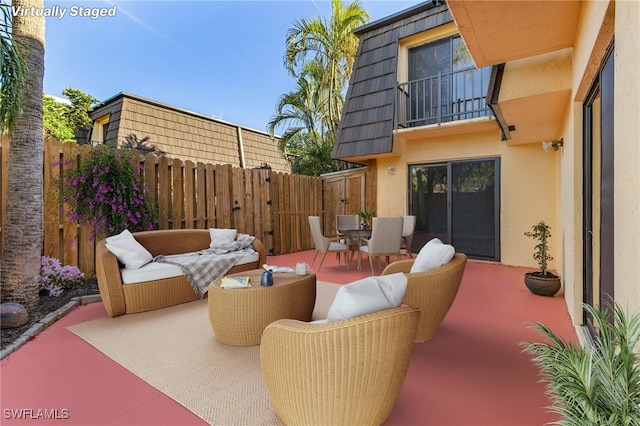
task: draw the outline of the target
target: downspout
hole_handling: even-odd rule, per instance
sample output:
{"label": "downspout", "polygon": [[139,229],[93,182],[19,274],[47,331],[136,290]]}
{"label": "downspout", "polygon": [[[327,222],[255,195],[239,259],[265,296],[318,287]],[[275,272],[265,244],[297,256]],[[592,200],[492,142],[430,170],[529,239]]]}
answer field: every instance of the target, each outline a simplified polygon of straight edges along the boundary
{"label": "downspout", "polygon": [[240,164],[241,169],[242,168],[246,168],[246,163],[244,149],[242,133],[242,128],[239,126],[237,126],[238,144]]}
{"label": "downspout", "polygon": [[516,130],[515,126],[507,123],[503,115],[500,107],[498,103],[499,96],[505,64],[504,63],[497,65],[492,67],[491,76],[488,89],[487,98],[487,105],[492,111],[497,120],[502,132],[501,139],[502,141],[511,139],[510,132]]}

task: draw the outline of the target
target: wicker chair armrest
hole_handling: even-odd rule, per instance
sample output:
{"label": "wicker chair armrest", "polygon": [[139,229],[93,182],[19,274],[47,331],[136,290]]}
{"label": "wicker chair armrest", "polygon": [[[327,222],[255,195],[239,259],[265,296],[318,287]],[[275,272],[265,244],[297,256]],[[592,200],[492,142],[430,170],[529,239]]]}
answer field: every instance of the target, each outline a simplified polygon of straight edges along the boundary
{"label": "wicker chair armrest", "polygon": [[262,265],[266,263],[266,249],[264,245],[260,239],[256,238],[255,238],[252,244],[253,249],[257,252],[259,253],[258,268],[262,267]]}
{"label": "wicker chair armrest", "polygon": [[408,260],[402,260],[393,262],[386,266],[381,275],[387,275],[401,272],[407,274],[409,273],[414,263],[415,259]]}
{"label": "wicker chair armrest", "polygon": [[108,315],[111,317],[119,316],[126,312],[126,306],[120,271],[120,266],[116,256],[107,249],[105,238],[97,243],[95,255],[96,277],[99,289],[103,303]]}
{"label": "wicker chair armrest", "polygon": [[456,253],[453,259],[445,265],[439,268],[427,271],[410,273],[406,268],[413,264],[414,260],[404,260],[391,263],[383,272],[383,275],[398,272],[404,272],[407,277],[407,289],[402,303],[420,308],[421,316],[416,341],[421,342],[427,341],[434,336],[455,300],[464,272],[468,256],[462,253]]}

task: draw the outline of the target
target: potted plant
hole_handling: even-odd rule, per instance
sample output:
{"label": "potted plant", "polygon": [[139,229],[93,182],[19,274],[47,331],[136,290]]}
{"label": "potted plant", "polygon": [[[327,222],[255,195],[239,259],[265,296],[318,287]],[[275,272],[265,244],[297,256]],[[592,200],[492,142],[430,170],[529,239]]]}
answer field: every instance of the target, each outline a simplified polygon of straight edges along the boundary
{"label": "potted plant", "polygon": [[637,365],[638,357],[635,352],[640,338],[640,312],[626,313],[618,303],[612,302],[610,306],[598,308],[584,304],[584,308],[597,325],[599,332],[592,337],[592,343],[582,346],[565,341],[542,323],[534,323],[534,327],[545,337],[546,342],[523,342],[524,351],[533,357],[532,362],[538,366],[552,402],[551,410],[561,415],[562,419],[554,424],[569,425],[640,425],[640,370]]}
{"label": "potted plant", "polygon": [[552,296],[556,294],[561,286],[560,278],[547,270],[548,262],[554,259],[549,252],[549,247],[548,240],[551,236],[550,231],[551,227],[541,220],[538,224],[532,226],[532,232],[525,232],[524,235],[538,241],[534,249],[533,257],[539,265],[539,271],[525,273],[524,281],[527,287],[532,293],[545,296]]}
{"label": "potted plant", "polygon": [[356,215],[360,217],[361,221],[360,225],[361,229],[370,229],[371,225],[370,221],[376,214],[376,213],[375,209],[368,210],[364,209],[365,210],[357,210]]}

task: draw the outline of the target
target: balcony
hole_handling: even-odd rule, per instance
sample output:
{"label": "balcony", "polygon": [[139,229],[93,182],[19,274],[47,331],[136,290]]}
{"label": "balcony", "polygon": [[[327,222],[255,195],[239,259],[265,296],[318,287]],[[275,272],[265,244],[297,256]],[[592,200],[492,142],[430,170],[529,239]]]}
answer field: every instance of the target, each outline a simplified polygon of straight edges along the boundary
{"label": "balcony", "polygon": [[439,126],[443,124],[492,116],[492,112],[486,101],[491,73],[491,66],[479,69],[469,68],[449,72],[398,84],[396,105],[395,130],[411,129],[424,126]]}

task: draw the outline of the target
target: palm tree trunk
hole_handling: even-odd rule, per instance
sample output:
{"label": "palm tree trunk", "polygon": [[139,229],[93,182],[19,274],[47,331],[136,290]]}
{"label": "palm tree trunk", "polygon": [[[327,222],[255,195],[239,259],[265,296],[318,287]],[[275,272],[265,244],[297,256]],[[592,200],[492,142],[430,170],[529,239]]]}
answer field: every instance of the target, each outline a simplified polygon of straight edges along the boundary
{"label": "palm tree trunk", "polygon": [[16,120],[9,146],[6,212],[6,219],[3,231],[4,240],[2,258],[1,276],[2,302],[10,301],[22,303],[28,310],[38,304],[40,261],[43,244],[43,142],[42,101],[44,66],[44,17],[30,11],[41,11],[43,7],[43,0],[14,0],[13,5],[16,10],[21,6],[28,12],[24,14],[17,13],[13,18],[13,38],[17,45],[25,68],[25,89],[21,92],[22,110]]}

